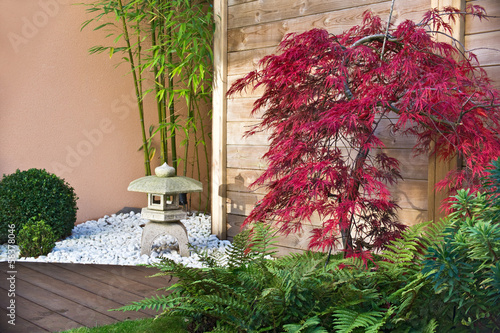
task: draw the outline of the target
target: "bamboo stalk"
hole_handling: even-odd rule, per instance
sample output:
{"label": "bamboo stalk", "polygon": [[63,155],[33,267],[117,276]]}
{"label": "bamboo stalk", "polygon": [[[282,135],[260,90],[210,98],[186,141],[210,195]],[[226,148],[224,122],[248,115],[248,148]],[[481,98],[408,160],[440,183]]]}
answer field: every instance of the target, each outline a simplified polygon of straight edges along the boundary
{"label": "bamboo stalk", "polygon": [[[163,126],[165,119],[163,110],[163,104],[162,99],[159,98],[160,87],[160,83],[158,81],[158,65],[154,65],[153,68],[155,84],[156,100],[158,117],[159,126]],[[166,131],[165,126],[160,128],[161,160],[161,164],[168,162],[168,157]],[[151,21],[151,29],[152,47],[158,47],[156,35],[157,29],[156,19],[152,18]],[[161,52],[159,56],[162,56]]]}
{"label": "bamboo stalk", "polygon": [[206,142],[206,138],[205,127],[203,123],[203,119],[201,115],[199,104],[197,103],[197,99],[195,99],[196,108],[200,122],[201,127],[200,125],[203,141],[203,147],[206,165],[207,173],[207,193],[208,193],[206,206],[204,211],[208,211],[210,204],[211,183],[210,164]]}
{"label": "bamboo stalk", "polygon": [[[163,124],[167,124],[167,115],[166,111],[167,107],[167,99],[164,93],[163,98],[161,105]],[[168,142],[167,127],[162,128],[163,132],[165,145],[165,162],[169,163],[168,162]],[[160,76],[160,83],[164,90],[166,85],[165,71],[163,71]],[[159,34],[164,35],[164,27],[165,21],[163,17],[160,17],[160,27]],[[160,48],[161,52],[160,53],[163,59],[165,58],[166,54],[164,43],[160,43]],[[166,67],[165,65],[162,61],[162,66]]]}
{"label": "bamboo stalk", "polygon": [[186,102],[187,102],[188,116],[186,124],[186,141],[184,154],[185,164],[184,162],[183,175],[187,177],[187,164],[189,149],[190,140],[189,133],[191,128],[194,128],[194,132],[196,133],[196,126],[193,126],[194,119],[193,115],[191,99],[191,92],[187,95],[189,96]]}
{"label": "bamboo stalk", "polygon": [[[177,173],[178,164],[177,153],[176,134],[175,125],[176,118],[175,113],[175,102],[174,97],[170,97],[173,93],[174,81],[172,75],[169,70],[168,77],[168,86],[169,100],[168,104],[170,119],[170,123],[172,124],[171,135],[171,145],[172,161],[172,165],[175,169]],[[169,26],[167,30],[168,41],[169,43],[172,35],[172,31]],[[173,60],[172,52],[168,52],[168,60],[169,64],[172,64]]]}
{"label": "bamboo stalk", "polygon": [[126,20],[123,9],[123,5],[122,0],[118,0],[121,14],[122,12],[121,18],[124,34],[124,38],[126,42],[129,56],[129,61],[131,66],[134,82],[136,96],[139,112],[143,144],[144,157],[145,171],[146,176],[151,175],[151,169],[149,155],[149,149],[147,143],[147,139],[144,120],[144,110],[142,98],[142,90],[140,90],[134,62],[133,57]]}
{"label": "bamboo stalk", "polygon": [[[197,169],[197,175],[199,180],[201,180],[200,160],[198,149],[198,139],[196,131],[195,134],[195,144],[194,148],[195,152],[195,158]],[[199,194],[199,200],[198,207],[201,207],[202,197],[200,192]],[[194,170],[194,165],[193,168]]]}

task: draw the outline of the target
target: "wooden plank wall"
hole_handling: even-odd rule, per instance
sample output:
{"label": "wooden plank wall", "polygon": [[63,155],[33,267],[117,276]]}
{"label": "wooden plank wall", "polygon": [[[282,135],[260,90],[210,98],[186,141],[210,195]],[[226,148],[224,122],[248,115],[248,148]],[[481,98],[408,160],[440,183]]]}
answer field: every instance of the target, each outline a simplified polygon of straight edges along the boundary
{"label": "wooden plank wall", "polygon": [[[339,33],[361,22],[363,11],[370,10],[387,20],[389,14],[391,1],[379,0],[227,0],[227,81],[228,87],[237,79],[255,69],[258,61],[264,56],[275,52],[277,45],[288,32],[302,32],[312,28],[324,28],[333,33]],[[227,238],[232,239],[240,230],[240,226],[255,204],[266,193],[264,188],[250,189],[249,185],[259,176],[266,166],[261,157],[267,150],[267,135],[261,133],[245,139],[242,134],[259,120],[250,116],[251,105],[263,91],[255,90],[227,99],[226,121],[224,130],[227,136],[225,151],[227,158],[225,173],[227,182],[223,192],[226,197],[227,219]],[[394,136],[386,131],[383,136],[388,153],[402,161],[402,173],[405,180],[392,190],[401,207],[400,220],[407,224],[413,224],[427,220],[428,198],[428,161],[426,157],[412,158],[410,151],[414,143],[413,138]],[[396,0],[392,21],[396,24],[405,19],[419,20],[424,13],[431,7],[431,0]],[[468,49],[474,42],[481,44],[500,34],[498,29],[479,27],[474,23],[467,22],[466,44]],[[310,227],[306,227],[304,232],[280,239],[280,250],[282,254],[307,248]],[[489,61],[489,74],[498,76],[500,72],[500,65],[497,54],[485,51],[480,56]],[[498,0],[482,0],[477,2],[485,6],[497,7]],[[484,34],[482,43],[472,34]],[[314,224],[321,222],[317,219]]]}
{"label": "wooden plank wall", "polygon": [[496,18],[491,18],[481,21],[476,18],[466,17],[465,24],[465,48],[474,52],[478,57],[479,62],[486,71],[489,77],[494,80],[494,83],[497,89],[500,89],[500,0],[477,0],[473,1],[467,1],[467,4],[479,5],[485,8],[488,15],[497,16]]}
{"label": "wooden plank wall", "polygon": [[[312,28],[324,28],[333,33],[339,33],[361,22],[363,11],[370,10],[386,19],[389,15],[391,2],[382,0],[317,0],[305,1],[283,0],[261,0],[257,1],[239,0],[228,0],[228,32],[227,36],[228,56],[228,85],[255,68],[258,61],[264,56],[275,52],[277,45],[287,33],[305,31]],[[247,138],[242,137],[243,133],[258,120],[249,116],[252,105],[261,92],[257,90],[244,93],[227,101],[227,223],[227,235],[229,239],[239,232],[241,224],[257,200],[263,197],[265,189],[250,189],[249,186],[267,166],[261,157],[267,150],[267,135],[260,134]],[[402,171],[406,181],[392,191],[403,209],[399,217],[407,224],[423,221],[427,216],[427,158],[411,159],[410,150],[414,143],[413,138],[403,137],[395,137],[388,134],[384,138],[390,154],[400,159],[402,163]],[[406,18],[417,20],[430,6],[430,0],[396,1],[393,17],[395,23]],[[296,234],[280,239],[282,253],[307,248],[309,227],[301,234]],[[314,224],[321,222],[317,219]]]}
{"label": "wooden plank wall", "polygon": [[[453,37],[464,45],[465,49],[469,51],[472,50],[478,57],[480,63],[487,72],[490,78],[494,80],[494,84],[496,88],[500,88],[500,69],[499,65],[500,59],[500,16],[500,0],[432,0],[431,6],[442,8],[450,6],[464,10],[469,5],[479,5],[486,9],[488,15],[497,16],[496,18],[490,18],[487,20],[480,20],[471,16],[466,16],[464,20],[458,20],[454,27]],[[428,220],[436,220],[445,216],[445,214],[440,207],[442,200],[446,198],[446,193],[437,193],[434,188],[434,184],[445,176],[450,169],[457,166],[457,160],[453,160],[448,163],[440,162],[432,157],[429,160],[429,192]],[[447,42],[451,42],[446,36],[436,36],[440,41]]]}
{"label": "wooden plank wall", "polygon": [[[428,176],[428,214],[427,219],[436,221],[444,217],[445,213],[441,208],[441,203],[447,198],[448,194],[444,191],[437,191],[435,184],[444,178],[450,170],[457,168],[458,158],[456,157],[448,161],[442,161],[434,155],[429,157]],[[434,37],[437,41],[445,43],[453,43],[457,40],[462,46],[464,43],[465,19],[462,17],[454,22],[449,22],[453,30],[452,39],[443,34],[434,35]],[[458,9],[461,11],[465,11],[466,5],[466,0],[431,0],[431,8],[437,8],[441,10],[448,7],[453,7]]]}

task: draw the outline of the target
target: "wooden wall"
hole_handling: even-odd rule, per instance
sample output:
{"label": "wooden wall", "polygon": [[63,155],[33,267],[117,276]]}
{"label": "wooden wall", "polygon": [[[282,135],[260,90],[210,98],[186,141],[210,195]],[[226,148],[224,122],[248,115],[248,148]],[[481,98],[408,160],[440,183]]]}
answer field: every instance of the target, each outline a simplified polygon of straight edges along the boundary
{"label": "wooden wall", "polygon": [[[324,28],[333,33],[339,33],[361,22],[363,11],[370,10],[387,20],[392,1],[377,0],[219,0],[227,3],[227,12],[220,11],[227,26],[227,36],[220,35],[219,47],[226,48],[227,61],[224,76],[220,81],[229,87],[234,81],[256,68],[257,63],[263,56],[274,53],[277,45],[288,32],[302,32],[312,28]],[[268,149],[267,135],[265,133],[243,138],[243,133],[259,120],[250,116],[251,105],[263,91],[256,90],[232,97],[224,101],[224,109],[214,110],[214,116],[219,117],[213,127],[213,133],[226,143],[221,149],[219,160],[213,163],[220,164],[222,160],[227,167],[214,171],[214,176],[219,175],[219,183],[214,185],[214,189],[220,189],[212,196],[219,199],[219,205],[215,204],[213,214],[214,233],[230,239],[240,231],[240,227],[258,199],[262,198],[266,189],[250,189],[249,186],[267,166],[261,157]],[[414,138],[395,136],[384,130],[381,134],[387,147],[387,152],[401,161],[402,173],[405,180],[391,190],[401,207],[400,220],[409,225],[427,220],[428,216],[428,170],[429,162],[427,157],[412,158],[410,151],[414,144]],[[396,0],[393,16],[393,24],[405,19],[419,20],[431,6],[431,0]],[[308,242],[308,231],[312,227],[306,226],[304,233],[291,235],[286,238],[280,238],[281,253],[306,249]],[[499,0],[483,0],[492,4]],[[499,74],[497,65],[493,70]],[[216,115],[219,110],[224,115]],[[228,214],[223,214],[219,210],[224,210]],[[321,222],[317,219],[314,224]]]}
{"label": "wooden wall", "polygon": [[494,80],[495,87],[500,89],[500,0],[477,0],[473,1],[467,1],[468,4],[480,5],[486,9],[488,15],[497,16],[497,18],[491,18],[481,21],[476,18],[466,17],[465,24],[465,46],[467,50],[473,50],[478,57],[480,63],[487,73],[490,78]]}

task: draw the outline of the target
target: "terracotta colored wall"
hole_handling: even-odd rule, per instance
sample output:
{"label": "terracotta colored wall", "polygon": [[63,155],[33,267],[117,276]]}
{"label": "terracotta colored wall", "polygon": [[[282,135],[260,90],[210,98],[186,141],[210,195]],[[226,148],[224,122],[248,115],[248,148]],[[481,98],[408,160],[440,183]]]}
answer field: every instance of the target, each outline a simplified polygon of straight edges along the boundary
{"label": "terracotta colored wall", "polygon": [[[89,55],[87,51],[91,46],[105,43],[103,39],[105,32],[95,32],[89,27],[80,32],[80,26],[88,17],[83,6],[70,5],[74,0],[1,0],[0,8],[0,174],[9,174],[18,169],[43,168],[64,178],[74,187],[79,199],[78,223],[113,213],[126,206],[137,207],[145,206],[147,201],[144,194],[126,192],[129,182],[144,175],[142,152],[137,151],[141,143],[139,119],[135,103],[131,76],[126,76],[128,63],[114,69],[118,58],[109,59],[108,55]],[[154,121],[155,109],[149,102],[147,118]],[[155,157],[155,166],[159,163]]]}

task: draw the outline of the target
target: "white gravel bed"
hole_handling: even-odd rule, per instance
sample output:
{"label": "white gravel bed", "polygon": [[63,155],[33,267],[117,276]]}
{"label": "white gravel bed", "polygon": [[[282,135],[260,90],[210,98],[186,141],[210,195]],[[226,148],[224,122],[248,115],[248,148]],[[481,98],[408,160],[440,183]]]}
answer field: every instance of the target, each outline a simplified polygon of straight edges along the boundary
{"label": "white gravel bed", "polygon": [[[224,260],[226,248],[232,244],[226,240],[219,240],[216,236],[211,234],[211,216],[202,214],[190,214],[186,220],[181,220],[187,229],[189,242],[192,248],[189,257],[182,257],[177,253],[178,245],[175,239],[170,236],[159,237],[155,241],[150,255],[140,255],[140,247],[142,231],[142,226],[148,221],[140,218],[140,213],[130,212],[131,213],[107,215],[97,220],[91,220],[73,227],[72,235],[63,240],[57,242],[53,250],[46,256],[41,256],[37,258],[19,258],[19,252],[16,246],[17,261],[68,263],[102,264],[125,265],[151,264],[159,262],[163,256],[191,267],[203,267],[196,252],[204,251],[217,258]],[[0,261],[7,261],[7,245],[0,245]]]}

